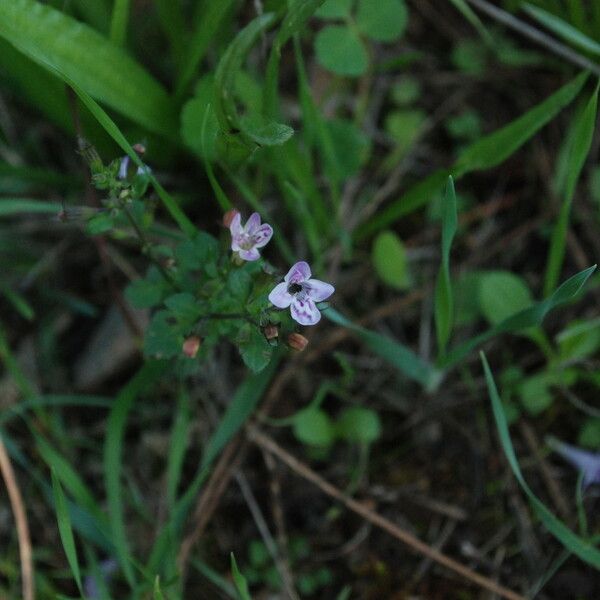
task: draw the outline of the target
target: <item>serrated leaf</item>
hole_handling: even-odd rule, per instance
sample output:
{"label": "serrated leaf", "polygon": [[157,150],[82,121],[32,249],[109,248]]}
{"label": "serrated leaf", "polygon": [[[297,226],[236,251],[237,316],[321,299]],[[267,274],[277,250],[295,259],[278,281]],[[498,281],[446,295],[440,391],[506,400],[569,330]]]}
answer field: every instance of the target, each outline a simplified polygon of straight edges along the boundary
{"label": "serrated leaf", "polygon": [[250,370],[256,373],[262,371],[269,363],[271,359],[273,350],[261,332],[254,325],[249,325],[244,337],[238,343],[240,353],[245,364]]}
{"label": "serrated leaf", "polygon": [[342,26],[327,26],[318,33],[315,40],[315,48],[317,60],[323,67],[339,75],[357,77],[365,73],[368,67],[368,55],[363,43],[358,35],[348,27]]}
{"label": "serrated leaf", "polygon": [[382,42],[392,42],[400,38],[405,32],[408,22],[408,10],[404,0],[358,0],[356,19],[356,24],[363,34],[374,40]]}
{"label": "serrated leaf", "polygon": [[176,123],[174,108],[165,90],[126,52],[112,43],[90,27],[47,5],[33,0],[0,0],[0,35],[30,58],[45,68],[49,63],[89,94],[150,131],[174,138]]}
{"label": "serrated leaf", "polygon": [[377,236],[373,244],[372,255],[373,266],[376,272],[382,281],[391,287],[401,290],[406,289],[411,286],[411,279],[404,245],[398,236],[393,231],[385,231]]}

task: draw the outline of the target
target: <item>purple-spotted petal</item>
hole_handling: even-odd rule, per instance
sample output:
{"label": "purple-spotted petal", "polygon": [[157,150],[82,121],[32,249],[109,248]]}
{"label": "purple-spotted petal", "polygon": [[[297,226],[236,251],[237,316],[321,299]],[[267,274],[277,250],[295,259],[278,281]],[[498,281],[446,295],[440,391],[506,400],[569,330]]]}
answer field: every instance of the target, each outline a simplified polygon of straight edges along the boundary
{"label": "purple-spotted petal", "polygon": [[301,325],[314,325],[320,321],[321,317],[320,312],[311,298],[307,298],[301,300],[295,297],[291,305],[291,317]]}
{"label": "purple-spotted petal", "polygon": [[248,261],[255,261],[260,258],[260,254],[258,250],[254,247],[245,251],[244,249],[239,250],[239,255],[243,260]]}
{"label": "purple-spotted petal", "polygon": [[261,220],[260,216],[258,212],[254,212],[249,217],[244,228],[247,234],[252,235],[259,228],[261,224]]}
{"label": "purple-spotted petal", "polygon": [[309,265],[305,261],[301,261],[294,264],[286,275],[284,281],[289,284],[292,283],[300,283],[310,278],[311,276],[311,271]]}
{"label": "purple-spotted petal", "polygon": [[233,218],[229,226],[230,231],[233,239],[237,238],[243,233],[243,229],[241,225],[241,217],[240,213],[236,213]]}
{"label": "purple-spotted petal", "polygon": [[277,285],[270,293],[268,298],[271,303],[275,306],[283,309],[289,307],[293,300],[293,296],[287,292],[287,284],[284,282]]}
{"label": "purple-spotted petal", "polygon": [[273,230],[271,226],[267,224],[262,224],[252,235],[253,242],[256,248],[261,248],[265,246],[270,240],[273,234]]}
{"label": "purple-spotted petal", "polygon": [[305,284],[308,289],[308,293],[311,299],[317,302],[321,302],[328,298],[334,293],[335,289],[331,284],[315,279],[309,279]]}

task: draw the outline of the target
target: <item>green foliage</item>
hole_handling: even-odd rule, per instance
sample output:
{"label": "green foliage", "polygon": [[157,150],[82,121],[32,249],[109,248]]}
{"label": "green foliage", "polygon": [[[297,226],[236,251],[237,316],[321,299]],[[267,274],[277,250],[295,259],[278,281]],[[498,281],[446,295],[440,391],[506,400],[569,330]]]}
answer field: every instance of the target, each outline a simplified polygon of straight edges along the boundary
{"label": "green foliage", "polygon": [[239,570],[233,553],[232,552],[230,556],[231,560],[231,568],[232,574],[237,590],[239,594],[240,600],[252,600],[249,592],[247,580]]}
{"label": "green foliage", "polygon": [[400,238],[393,231],[384,231],[377,236],[374,241],[372,251],[372,261],[376,272],[382,281],[391,287],[400,290],[407,289],[411,284],[412,279],[410,275],[409,267],[406,254],[406,250]]}
{"label": "green foliage", "polygon": [[491,325],[496,325],[530,306],[533,301],[531,292],[526,282],[520,277],[508,271],[489,271],[482,275],[479,284],[479,304],[483,315]]}
{"label": "green foliage", "polygon": [[408,10],[403,0],[358,0],[357,5],[356,20],[356,24],[360,31],[366,36],[374,40],[381,42],[393,42],[402,36],[408,23]]}
{"label": "green foliage", "polygon": [[302,411],[296,415],[293,421],[293,429],[295,437],[304,444],[321,447],[327,447],[331,445],[335,438],[335,426],[326,412],[320,409],[309,408]]}
{"label": "green foliage", "polygon": [[382,428],[378,414],[374,411],[370,409],[358,407],[351,407],[342,411],[335,424],[337,436],[349,442],[359,443],[367,445],[373,443],[380,437]]}
{"label": "green foliage", "polygon": [[328,25],[319,32],[315,40],[315,48],[317,60],[325,68],[339,75],[353,77],[361,76],[368,69],[368,54],[357,32],[345,26],[337,25]]}

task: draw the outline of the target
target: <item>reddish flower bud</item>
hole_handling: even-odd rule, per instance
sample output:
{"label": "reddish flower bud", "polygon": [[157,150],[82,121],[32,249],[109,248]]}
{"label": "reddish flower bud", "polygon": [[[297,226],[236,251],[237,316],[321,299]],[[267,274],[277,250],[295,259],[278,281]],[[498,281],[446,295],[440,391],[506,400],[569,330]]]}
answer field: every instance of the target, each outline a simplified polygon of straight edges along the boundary
{"label": "reddish flower bud", "polygon": [[264,334],[267,340],[272,340],[277,338],[279,333],[277,325],[270,323],[263,328],[263,330]]}
{"label": "reddish flower bud", "polygon": [[235,209],[229,209],[223,216],[222,222],[224,226],[224,227],[229,228],[230,225],[236,215],[239,214],[239,211]]}
{"label": "reddish flower bud", "polygon": [[136,153],[140,156],[144,155],[146,151],[146,147],[142,144],[141,143],[137,143],[132,146],[132,147]]}
{"label": "reddish flower bud", "polygon": [[287,342],[290,347],[291,348],[299,352],[303,351],[309,343],[308,339],[302,335],[298,333],[292,333],[288,335]]}
{"label": "reddish flower bud", "polygon": [[197,336],[190,336],[183,342],[182,350],[185,355],[190,358],[194,358],[197,354],[201,344],[201,339]]}

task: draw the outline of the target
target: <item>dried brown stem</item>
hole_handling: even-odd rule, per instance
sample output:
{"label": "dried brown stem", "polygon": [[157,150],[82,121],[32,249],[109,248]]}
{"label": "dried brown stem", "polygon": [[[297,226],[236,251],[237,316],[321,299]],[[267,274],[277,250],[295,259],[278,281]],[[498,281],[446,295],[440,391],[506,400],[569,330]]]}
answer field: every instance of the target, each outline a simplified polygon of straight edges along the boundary
{"label": "dried brown stem", "polygon": [[19,546],[22,580],[22,594],[24,600],[34,600],[35,596],[34,579],[34,570],[32,554],[32,548],[27,517],[21,493],[5,445],[0,435],[0,471],[4,480],[7,490],[16,525]]}
{"label": "dried brown stem", "polygon": [[481,575],[476,572],[428,545],[413,535],[361,503],[347,496],[339,489],[324,479],[310,468],[283,449],[277,443],[254,426],[250,425],[247,429],[248,438],[261,448],[272,454],[298,475],[318,487],[322,492],[343,504],[350,510],[354,512],[408,546],[413,550],[450,570],[475,584],[500,596],[509,600],[525,600],[523,596],[509,589],[498,584],[490,578]]}

